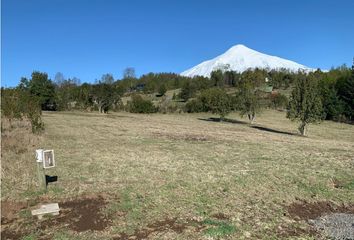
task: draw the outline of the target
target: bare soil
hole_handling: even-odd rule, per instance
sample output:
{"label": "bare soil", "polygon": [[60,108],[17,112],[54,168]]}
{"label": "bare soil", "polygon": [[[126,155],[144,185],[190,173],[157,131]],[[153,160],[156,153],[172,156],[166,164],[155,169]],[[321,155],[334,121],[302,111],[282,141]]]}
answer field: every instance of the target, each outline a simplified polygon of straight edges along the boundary
{"label": "bare soil", "polygon": [[[33,227],[40,229],[41,233],[38,239],[49,239],[55,231],[64,228],[69,229],[75,232],[94,231],[103,231],[112,224],[110,216],[104,214],[102,210],[106,207],[107,201],[103,196],[91,197],[84,196],[84,197],[74,199],[59,201],[60,210],[60,214],[56,216],[45,217],[44,220],[37,220],[36,216],[32,216],[27,220],[31,222]],[[175,218],[166,218],[166,219],[153,222],[140,229],[136,229],[134,233],[130,235],[123,233],[113,239],[117,240],[130,239],[147,239],[154,234],[164,232],[174,232],[178,234],[182,233],[188,229],[190,229],[195,232],[199,232],[206,227],[200,221],[194,220],[186,220]],[[2,204],[2,224],[1,239],[11,240],[20,239],[25,236],[30,234],[34,229],[20,227],[23,223],[23,219],[19,216],[19,212],[24,209],[29,208],[27,203],[20,202],[4,201]],[[228,220],[229,217],[221,213],[216,213],[210,217],[220,220]]]}
{"label": "bare soil", "polygon": [[[341,206],[333,203],[334,202],[326,201],[308,202],[304,200],[300,200],[286,207],[287,213],[284,214],[297,222],[304,221],[307,223],[311,223],[315,219],[335,213],[347,213],[351,214],[354,213],[354,204],[346,205],[342,204]],[[322,239],[321,232],[323,235],[323,232],[313,226],[313,224],[309,225],[306,227],[301,227],[294,224],[290,226],[284,225],[278,226],[274,231],[279,238],[283,238],[305,236],[311,236],[317,239]]]}
{"label": "bare soil", "polygon": [[304,220],[315,219],[321,216],[332,213],[350,213],[354,214],[354,204],[347,205],[341,204],[343,205],[337,205],[329,201],[310,202],[304,201],[300,201],[294,203],[289,206],[288,206],[287,210],[289,214],[289,216],[297,220]]}
{"label": "bare soil", "polygon": [[[32,216],[27,220],[33,222],[32,226],[35,226],[43,232],[47,230],[53,233],[53,228],[57,229],[66,228],[76,232],[82,232],[90,230],[93,231],[103,231],[111,224],[111,220],[109,216],[103,214],[102,209],[104,209],[106,205],[106,200],[101,196],[96,197],[86,197],[69,200],[59,201],[60,213],[58,216],[51,216],[42,220],[37,220],[35,216]],[[31,233],[33,229],[18,227],[22,225],[23,220],[18,215],[19,211],[26,208],[27,204],[18,202],[4,201],[2,204],[2,215],[1,222],[2,224],[1,239],[18,239]],[[48,239],[48,233],[46,236],[42,236],[42,239]]]}
{"label": "bare soil", "polygon": [[77,199],[65,201],[59,203],[60,209],[60,215],[48,221],[43,221],[41,224],[41,228],[44,229],[54,225],[62,225],[64,224],[70,229],[77,232],[81,232],[89,230],[97,231],[101,231],[110,225],[110,219],[102,213],[102,209],[104,209],[106,202],[103,197],[100,196],[96,198],[87,198]]}
{"label": "bare soil", "polygon": [[1,202],[1,225],[10,223],[13,221],[17,218],[17,215],[20,211],[21,210],[27,207],[27,203],[23,202],[18,202],[6,200]]}

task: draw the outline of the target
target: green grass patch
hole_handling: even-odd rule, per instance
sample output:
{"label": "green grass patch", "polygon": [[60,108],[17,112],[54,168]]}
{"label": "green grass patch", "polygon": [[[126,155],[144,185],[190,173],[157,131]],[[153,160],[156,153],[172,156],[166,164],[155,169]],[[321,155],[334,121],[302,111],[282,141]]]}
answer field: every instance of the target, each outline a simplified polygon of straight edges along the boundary
{"label": "green grass patch", "polygon": [[20,239],[22,240],[37,240],[38,239],[37,235],[33,234],[32,234],[25,236]]}
{"label": "green grass patch", "polygon": [[236,232],[236,227],[225,221],[214,220],[210,219],[207,219],[203,221],[203,224],[209,226],[204,232],[207,235],[213,237],[222,237],[230,235]]}
{"label": "green grass patch", "polygon": [[343,187],[345,189],[350,190],[354,190],[354,179],[350,181],[349,182],[344,184]]}

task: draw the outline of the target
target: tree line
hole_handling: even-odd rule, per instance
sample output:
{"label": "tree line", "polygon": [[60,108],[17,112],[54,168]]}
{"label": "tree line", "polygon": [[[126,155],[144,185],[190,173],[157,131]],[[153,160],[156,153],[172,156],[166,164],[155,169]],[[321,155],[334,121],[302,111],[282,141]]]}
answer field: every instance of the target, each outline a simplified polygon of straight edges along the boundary
{"label": "tree line", "polygon": [[[222,121],[230,111],[238,111],[252,123],[262,108],[270,107],[287,111],[287,117],[293,120],[300,120],[299,131],[304,134],[309,123],[319,121],[323,119],[352,122],[354,118],[354,64],[351,69],[345,66],[334,68],[327,72],[317,71],[308,73],[304,72],[292,72],[282,69],[277,70],[251,69],[242,73],[218,70],[212,72],[210,78],[198,76],[191,78],[172,73],[149,73],[137,78],[133,67],[125,69],[122,79],[114,79],[113,74],[105,74],[93,83],[82,83],[78,78],[66,79],[62,73],[56,73],[54,80],[50,79],[46,73],[34,71],[29,79],[22,77],[18,86],[14,88],[2,89],[2,111],[4,116],[10,118],[30,117],[27,109],[34,109],[38,116],[42,110],[52,111],[77,109],[82,110],[94,110],[104,113],[111,111],[125,110],[137,113],[146,113],[175,111],[194,112],[211,112],[219,115]],[[171,99],[165,96],[166,91],[180,89],[179,93],[175,93]],[[158,104],[152,102],[146,95],[153,95],[160,98]],[[123,96],[130,96],[130,101],[124,105],[121,100]],[[37,125],[41,126],[40,120],[37,119]]]}

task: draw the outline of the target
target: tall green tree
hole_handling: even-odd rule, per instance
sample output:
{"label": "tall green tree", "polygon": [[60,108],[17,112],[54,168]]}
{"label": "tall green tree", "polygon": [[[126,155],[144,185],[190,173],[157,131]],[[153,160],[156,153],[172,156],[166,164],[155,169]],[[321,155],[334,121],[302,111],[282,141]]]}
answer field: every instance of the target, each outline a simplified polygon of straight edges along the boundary
{"label": "tall green tree", "polygon": [[307,129],[308,124],[313,123],[320,122],[323,118],[324,114],[323,111],[323,107],[319,90],[318,81],[312,73],[306,76],[299,78],[295,81],[295,85],[291,95],[288,107],[287,118],[291,119],[292,121],[297,120],[301,122],[298,129],[301,135],[306,135]]}
{"label": "tall green tree", "polygon": [[353,63],[350,75],[341,77],[337,82],[336,86],[338,90],[338,97],[343,101],[344,105],[344,112],[345,116],[350,120],[348,121],[353,121],[354,119],[354,61]]}
{"label": "tall green tree", "polygon": [[190,81],[186,81],[183,86],[182,86],[180,94],[179,92],[179,97],[185,101],[187,101],[187,100],[195,95],[197,89],[196,88],[194,84]]}
{"label": "tall green tree", "polygon": [[337,91],[332,83],[326,79],[322,79],[320,82],[320,90],[321,94],[324,113],[325,118],[329,120],[339,120],[344,111],[344,104],[342,100],[338,97]]}
{"label": "tall green tree", "polygon": [[56,101],[55,86],[51,80],[48,77],[47,73],[37,72],[39,71],[34,71],[31,76],[31,79],[28,84],[29,86],[29,91],[32,96],[37,97],[41,106],[42,110],[56,110]]}
{"label": "tall green tree", "polygon": [[134,87],[134,82],[136,79],[135,68],[131,67],[128,67],[124,69],[123,74],[123,80],[124,80],[128,83],[129,87],[129,90],[132,91]]}
{"label": "tall green tree", "polygon": [[78,82],[77,78],[70,79],[62,79],[58,78],[58,74],[57,73],[55,82],[56,84],[56,89],[57,109],[60,110],[70,110],[74,102],[78,102],[78,98],[77,94],[78,88],[77,82]]}
{"label": "tall green tree", "polygon": [[92,89],[93,100],[97,105],[99,113],[108,113],[109,109],[111,108],[113,104],[117,103],[119,101],[120,97],[114,85],[103,83],[99,83],[101,84],[94,85]]}
{"label": "tall green tree", "polygon": [[211,77],[210,75],[211,80],[213,83],[215,87],[220,87],[224,86],[224,76],[223,71],[219,69],[220,70],[212,71],[211,73]]}

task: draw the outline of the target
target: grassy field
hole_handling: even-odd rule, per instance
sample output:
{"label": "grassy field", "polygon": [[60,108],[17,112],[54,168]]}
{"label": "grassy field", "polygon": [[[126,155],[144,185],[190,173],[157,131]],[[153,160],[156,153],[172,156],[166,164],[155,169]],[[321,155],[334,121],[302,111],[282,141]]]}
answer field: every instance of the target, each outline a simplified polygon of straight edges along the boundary
{"label": "grassy field", "polygon": [[[41,136],[32,136],[27,125],[23,123],[10,130],[5,121],[2,136],[2,203],[10,205],[20,201],[23,205],[19,213],[12,213],[12,222],[5,224],[6,235],[15,234],[17,230],[27,239],[45,238],[54,239],[246,239],[316,239],[320,238],[303,219],[290,210],[295,204],[310,203],[314,204],[327,202],[333,206],[354,206],[354,126],[326,121],[319,125],[310,125],[307,138],[296,134],[297,124],[286,119],[284,112],[267,110],[258,117],[254,126],[249,125],[235,113],[228,116],[228,122],[218,122],[209,114],[161,114],[143,115],[124,113],[111,113],[107,115],[77,112],[47,112],[43,114],[46,130]],[[63,218],[56,221],[52,216],[47,221],[55,224],[49,227],[28,215],[28,208],[40,202],[58,202],[64,206],[80,206],[80,199],[100,215],[94,217],[108,221],[104,227],[81,232],[79,228],[69,229]],[[58,182],[49,184],[47,194],[38,190],[34,154],[36,148],[54,149],[57,165],[54,169],[47,170],[47,175],[58,175]],[[96,201],[91,206],[89,200]]]}

